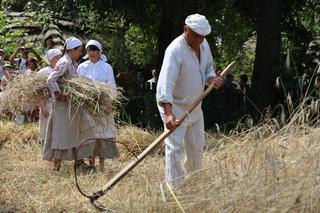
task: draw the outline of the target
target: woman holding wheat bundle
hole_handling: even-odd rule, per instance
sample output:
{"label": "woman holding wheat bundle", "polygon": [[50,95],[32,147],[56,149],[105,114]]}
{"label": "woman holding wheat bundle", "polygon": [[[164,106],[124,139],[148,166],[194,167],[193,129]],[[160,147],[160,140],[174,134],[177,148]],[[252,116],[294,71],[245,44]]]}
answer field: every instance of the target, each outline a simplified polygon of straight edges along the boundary
{"label": "woman holding wheat bundle", "polygon": [[[48,100],[42,100],[39,104],[39,110],[40,108],[39,117],[39,139],[41,143],[42,147],[41,151],[43,150],[43,146],[45,138],[48,120],[52,105],[50,100],[46,99]],[[47,64],[47,66],[41,69],[37,72],[37,75],[42,75],[49,76],[52,72],[55,66],[59,60],[62,56],[62,52],[58,49],[51,49],[47,51],[45,56],[44,59]]]}
{"label": "woman holding wheat bundle", "polygon": [[[71,37],[66,40],[64,47],[63,56],[57,63],[51,74],[49,76],[47,81],[53,97],[54,102],[49,117],[45,140],[45,144],[43,152],[43,159],[54,162],[54,171],[58,171],[60,168],[62,160],[75,160],[76,149],[80,146],[80,144],[88,127],[89,123],[84,119],[82,115],[80,116],[82,110],[78,108],[77,109],[69,104],[68,99],[60,88],[58,81],[62,78],[66,78],[76,74],[77,70],[77,60],[81,59],[83,46],[81,41],[75,37]],[[82,159],[90,156],[90,146],[94,146],[94,143],[82,145],[78,152],[78,159]],[[83,160],[77,160],[75,165],[79,168],[87,169],[88,167]]]}
{"label": "woman holding wheat bundle", "polygon": [[[99,140],[95,141],[95,146],[92,152],[92,156],[90,161],[90,165],[94,166],[96,156],[100,158],[99,170],[104,172],[104,162],[105,158],[113,158],[119,156],[119,152],[117,147],[114,141],[116,132],[115,124],[114,119],[112,114],[112,110],[111,106],[106,106],[107,115],[101,119],[93,130],[88,132],[88,136],[107,139],[108,140]],[[112,67],[106,62],[103,60],[106,58],[102,53],[102,45],[98,41],[94,40],[90,40],[86,45],[86,47],[89,59],[81,64],[79,66],[77,71],[80,76],[84,76],[92,80],[102,82],[110,85],[115,89],[116,87],[114,75]]]}

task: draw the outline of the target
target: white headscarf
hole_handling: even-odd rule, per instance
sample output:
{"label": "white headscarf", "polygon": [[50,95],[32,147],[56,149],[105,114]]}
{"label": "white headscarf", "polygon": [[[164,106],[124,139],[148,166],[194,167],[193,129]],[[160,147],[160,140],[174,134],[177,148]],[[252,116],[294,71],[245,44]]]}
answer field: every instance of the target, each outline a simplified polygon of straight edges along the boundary
{"label": "white headscarf", "polygon": [[185,23],[189,28],[200,35],[205,36],[211,33],[211,27],[208,21],[205,16],[198,14],[193,14],[191,15],[190,15],[186,18]]}
{"label": "white headscarf", "polygon": [[100,59],[105,62],[109,61],[107,60],[107,56],[103,54],[100,54]]}
{"label": "white headscarf", "polygon": [[49,65],[51,64],[51,60],[56,56],[58,55],[62,55],[62,52],[58,49],[49,49],[46,54],[44,58],[45,62]]}
{"label": "white headscarf", "polygon": [[96,40],[91,40],[93,39],[89,40],[85,47],[86,47],[87,50],[88,46],[92,46],[90,45],[95,46],[100,50],[98,51],[102,52],[102,47],[101,43]]}
{"label": "white headscarf", "polygon": [[68,50],[73,49],[82,45],[82,43],[79,39],[74,37],[69,37],[71,38],[66,39],[66,50]]}
{"label": "white headscarf", "polygon": [[[106,55],[102,54],[102,47],[101,43],[96,40],[90,39],[92,40],[89,40],[85,47],[86,47],[86,49],[90,46],[95,46],[99,49],[100,53],[100,59],[103,61],[107,62],[107,58]],[[89,57],[87,53],[83,58],[86,59]]]}

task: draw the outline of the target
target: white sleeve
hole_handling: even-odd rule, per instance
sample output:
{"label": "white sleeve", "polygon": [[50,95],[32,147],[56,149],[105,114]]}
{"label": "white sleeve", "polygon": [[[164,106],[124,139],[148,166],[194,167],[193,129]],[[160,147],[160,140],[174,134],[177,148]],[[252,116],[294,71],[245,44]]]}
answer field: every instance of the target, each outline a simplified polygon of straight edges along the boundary
{"label": "white sleeve", "polygon": [[85,70],[83,64],[80,64],[77,69],[77,74],[81,76],[84,76],[85,74]]}
{"label": "white sleeve", "polygon": [[181,60],[177,55],[172,49],[167,49],[164,57],[163,62],[158,81],[157,88],[157,101],[159,104],[164,103],[173,103],[173,91],[175,87],[175,83],[179,75],[181,66]]}
{"label": "white sleeve", "polygon": [[46,70],[46,68],[43,68],[39,70],[35,73],[40,74],[45,74]]}
{"label": "white sleeve", "polygon": [[115,79],[113,69],[111,66],[112,65],[107,64],[107,83],[109,83],[114,87],[116,87]]}
{"label": "white sleeve", "polygon": [[49,85],[50,90],[54,92],[58,91],[61,92],[58,82],[59,79],[67,72],[68,68],[68,63],[65,61],[64,61],[60,63],[59,64],[59,60],[57,64],[55,67],[52,72],[49,76],[47,80],[47,82]]}
{"label": "white sleeve", "polygon": [[209,45],[207,46],[208,50],[208,62],[205,73],[205,79],[208,80],[208,78],[216,76],[214,69],[214,68],[213,64],[214,66],[213,60],[212,53],[211,53]]}
{"label": "white sleeve", "polygon": [[14,61],[15,64],[18,64],[20,59],[21,58],[15,58]]}

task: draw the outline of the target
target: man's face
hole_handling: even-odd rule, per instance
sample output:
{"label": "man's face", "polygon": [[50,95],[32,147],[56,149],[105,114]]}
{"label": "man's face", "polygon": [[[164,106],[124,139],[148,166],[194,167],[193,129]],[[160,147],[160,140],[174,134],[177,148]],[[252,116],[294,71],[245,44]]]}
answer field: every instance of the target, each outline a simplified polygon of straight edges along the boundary
{"label": "man's face", "polygon": [[144,82],[144,77],[143,76],[139,76],[138,78],[137,76],[137,80],[140,82]]}
{"label": "man's face", "polygon": [[205,36],[200,35],[193,31],[186,25],[185,24],[184,31],[185,37],[188,43],[191,47],[199,47],[202,42],[204,41],[205,37]]}
{"label": "man's face", "polygon": [[22,48],[21,51],[21,56],[24,58],[28,58],[29,50],[28,48]]}

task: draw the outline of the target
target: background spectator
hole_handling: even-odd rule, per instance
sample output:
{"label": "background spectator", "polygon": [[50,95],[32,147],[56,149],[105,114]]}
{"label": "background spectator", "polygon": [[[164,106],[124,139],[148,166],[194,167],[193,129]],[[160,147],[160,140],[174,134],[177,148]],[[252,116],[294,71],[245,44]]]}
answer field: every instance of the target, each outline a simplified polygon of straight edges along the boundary
{"label": "background spectator", "polygon": [[136,89],[136,94],[141,97],[146,93],[146,87],[144,73],[141,71],[140,70],[137,74]]}
{"label": "background spectator", "polygon": [[239,91],[238,89],[239,95],[239,105],[240,115],[243,115],[248,113],[248,103],[247,96],[249,92],[250,88],[250,87],[247,82],[248,82],[248,76],[245,74],[244,74],[240,76],[239,87]]}
{"label": "background spectator", "polygon": [[39,67],[36,59],[32,58],[31,59],[27,61],[27,66],[28,70],[24,73],[29,74],[36,73],[38,71],[38,67]]}
{"label": "background spectator", "polygon": [[[41,61],[41,57],[37,54],[33,48],[28,48],[24,46],[22,46],[16,49],[16,50],[10,58],[10,63],[12,64],[16,64],[19,72],[19,74],[23,74],[27,69],[27,66],[29,58],[29,53],[31,53],[36,57],[36,61],[39,63]],[[17,58],[17,55],[20,54],[21,56]]]}
{"label": "background spectator", "polygon": [[44,54],[46,54],[46,53],[49,49],[53,49],[55,45],[54,40],[53,42],[53,38],[54,37],[50,36],[45,40],[45,45]]}
{"label": "background spectator", "polygon": [[147,90],[150,91],[156,92],[156,87],[158,79],[158,74],[156,70],[154,68],[152,71],[152,78],[148,80],[146,84],[147,86]]}

